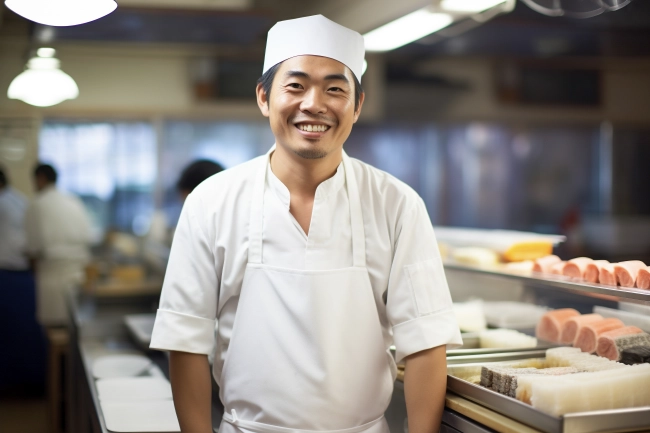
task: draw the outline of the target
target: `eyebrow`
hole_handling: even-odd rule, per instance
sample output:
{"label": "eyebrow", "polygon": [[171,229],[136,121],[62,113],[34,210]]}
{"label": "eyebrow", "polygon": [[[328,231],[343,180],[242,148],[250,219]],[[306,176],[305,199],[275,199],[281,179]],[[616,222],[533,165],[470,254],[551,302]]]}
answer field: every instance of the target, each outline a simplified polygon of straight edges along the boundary
{"label": "eyebrow", "polygon": [[[302,71],[294,70],[290,70],[285,73],[285,77],[299,77],[309,79],[310,75]],[[331,74],[324,77],[324,80],[329,81],[336,80],[340,80],[344,81],[349,84],[348,78],[343,74]]]}

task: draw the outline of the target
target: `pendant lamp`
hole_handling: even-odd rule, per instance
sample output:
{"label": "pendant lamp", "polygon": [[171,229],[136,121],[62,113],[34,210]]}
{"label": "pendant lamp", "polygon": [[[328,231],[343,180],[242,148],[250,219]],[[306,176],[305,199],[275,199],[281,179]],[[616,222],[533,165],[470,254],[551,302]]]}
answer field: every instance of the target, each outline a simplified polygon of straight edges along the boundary
{"label": "pendant lamp", "polygon": [[22,16],[27,19],[42,24],[52,26],[70,26],[77,25],[93,21],[107,15],[115,10],[118,4],[113,0],[6,0],[5,5],[15,13]]}
{"label": "pendant lamp", "polygon": [[37,56],[30,59],[27,65],[27,69],[17,76],[10,84],[7,94],[10,99],[18,99],[35,106],[44,107],[55,105],[69,99],[75,99],[79,93],[77,85],[73,79],[60,69],[60,61],[54,57],[55,50],[50,48],[42,48],[37,51]]}

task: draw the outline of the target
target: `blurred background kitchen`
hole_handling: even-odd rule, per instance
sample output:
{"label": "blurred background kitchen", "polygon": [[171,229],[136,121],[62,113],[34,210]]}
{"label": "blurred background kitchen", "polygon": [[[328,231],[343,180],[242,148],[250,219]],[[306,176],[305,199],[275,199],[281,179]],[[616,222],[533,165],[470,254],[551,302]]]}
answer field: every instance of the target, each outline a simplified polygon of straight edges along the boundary
{"label": "blurred background kitchen", "polygon": [[[152,304],[160,288],[173,231],[183,202],[177,185],[183,169],[194,160],[210,160],[228,168],[267,152],[274,139],[255,102],[254,87],[261,74],[266,33],[275,21],[319,13],[363,34],[427,6],[450,17],[437,30],[399,48],[378,47],[366,53],[367,69],[361,81],[367,96],[363,112],[345,147],[347,153],[390,173],[412,186],[423,197],[434,225],[522,230],[568,236],[558,251],[563,258],[586,256],[613,261],[631,259],[650,260],[650,2],[563,0],[565,8],[586,7],[573,15],[554,16],[550,0],[374,0],[305,2],[301,0],[120,0],[116,11],[83,25],[60,27],[34,23],[2,5],[0,15],[0,164],[11,186],[30,199],[35,193],[33,170],[38,162],[52,165],[58,173],[57,188],[81,198],[91,222],[92,258],[77,290],[100,297],[132,296]],[[14,374],[0,363],[0,431],[52,431],[66,426],[58,417],[52,425],[52,388],[63,385],[46,381],[52,371],[52,357],[33,343],[29,350],[41,361]],[[78,96],[41,108],[9,97],[6,90],[33,57],[60,59],[60,68],[78,85]],[[25,346],[0,346],[0,362],[9,364]],[[0,310],[29,314],[29,298],[20,298],[25,305],[1,304]],[[49,89],[34,86],[27,90],[43,106]],[[3,313],[1,334],[15,333],[16,325]],[[2,425],[12,412],[34,423]],[[58,344],[51,335],[40,335],[50,349]],[[70,336],[63,335],[61,347],[67,346]],[[0,281],[4,292],[10,291],[6,281]]]}

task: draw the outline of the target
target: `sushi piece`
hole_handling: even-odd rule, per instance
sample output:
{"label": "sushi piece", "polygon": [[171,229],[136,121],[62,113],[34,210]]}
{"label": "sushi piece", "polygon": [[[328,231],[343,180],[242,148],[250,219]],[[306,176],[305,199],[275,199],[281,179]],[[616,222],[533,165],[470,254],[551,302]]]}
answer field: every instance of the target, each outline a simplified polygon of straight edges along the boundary
{"label": "sushi piece", "polygon": [[600,356],[607,358],[614,361],[619,361],[621,358],[621,352],[625,349],[636,346],[646,346],[650,347],[650,334],[643,332],[640,328],[633,326],[628,326],[621,328],[603,333],[598,338],[597,348],[596,353]]}
{"label": "sushi piece", "polygon": [[534,262],[531,260],[523,260],[525,261],[511,262],[504,264],[504,269],[508,271],[525,274],[529,274],[533,270],[534,266]]}
{"label": "sushi piece", "polygon": [[581,280],[584,280],[587,267],[588,264],[593,263],[593,259],[585,257],[580,257],[569,260],[565,265],[563,269],[563,275]]}
{"label": "sushi piece", "polygon": [[625,326],[621,320],[614,318],[610,318],[586,324],[579,331],[572,346],[580,348],[584,352],[591,353],[595,353],[597,349],[598,337],[605,332],[621,328]]}
{"label": "sushi piece", "polygon": [[621,354],[621,362],[629,365],[645,363],[650,363],[650,347],[646,346],[635,346],[624,349]]}
{"label": "sushi piece", "polygon": [[646,267],[639,270],[637,277],[636,283],[636,287],[638,288],[645,289],[650,289],[650,267]]}
{"label": "sushi piece", "polygon": [[553,416],[560,416],[568,413],[649,406],[650,404],[650,364],[640,364],[607,371],[579,373],[560,376],[520,375],[517,380],[516,398],[522,401],[528,402],[535,408]]}
{"label": "sushi piece", "polygon": [[462,248],[457,248],[453,251],[452,256],[455,261],[462,264],[481,267],[488,267],[496,265],[500,263],[500,258],[498,253],[491,249],[478,247],[460,247]]}
{"label": "sushi piece", "polygon": [[590,372],[616,369],[625,367],[625,365],[599,356],[593,355],[583,352],[579,348],[567,347],[559,347],[546,350],[545,367],[562,367],[571,366],[583,372]]}
{"label": "sushi piece", "polygon": [[562,328],[566,321],[573,317],[579,316],[580,314],[576,309],[566,308],[562,309],[553,310],[544,314],[538,323],[536,329],[536,336],[537,338],[551,342],[559,342]]}
{"label": "sushi piece", "polygon": [[617,281],[614,268],[614,264],[610,263],[608,264],[602,264],[600,268],[599,277],[599,283],[602,284],[612,286],[617,286]]}
{"label": "sushi piece", "polygon": [[637,260],[629,261],[621,262],[615,265],[614,264],[614,269],[616,278],[619,285],[630,288],[635,287],[637,276],[640,270],[647,267],[644,262]]}
{"label": "sushi piece", "polygon": [[572,344],[574,341],[581,327],[586,324],[598,321],[603,320],[603,317],[599,314],[585,314],[580,316],[572,317],[563,324],[560,337],[560,342],[566,344]]}
{"label": "sushi piece", "polygon": [[604,264],[609,264],[609,261],[605,260],[595,260],[592,262],[587,264],[584,277],[584,280],[590,283],[599,283],[600,270]]}
{"label": "sushi piece", "polygon": [[552,265],[550,269],[549,273],[553,275],[563,275],[563,269],[567,262],[565,261],[561,261]]}
{"label": "sushi piece", "polygon": [[549,255],[538,259],[534,261],[533,272],[542,273],[546,274],[550,273],[552,266],[561,261],[559,257],[555,255]]}
{"label": "sushi piece", "polygon": [[491,330],[486,330],[479,333],[480,348],[515,348],[536,347],[537,345],[537,339],[517,331],[509,329],[493,329]]}

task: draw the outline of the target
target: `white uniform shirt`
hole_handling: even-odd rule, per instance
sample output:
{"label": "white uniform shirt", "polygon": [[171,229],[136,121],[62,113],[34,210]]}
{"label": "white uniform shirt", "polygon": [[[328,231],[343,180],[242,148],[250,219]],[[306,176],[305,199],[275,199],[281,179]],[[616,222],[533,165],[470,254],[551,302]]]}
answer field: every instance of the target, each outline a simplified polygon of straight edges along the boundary
{"label": "white uniform shirt", "polygon": [[25,248],[26,242],[24,224],[24,217],[27,204],[26,198],[19,192],[7,185],[6,187],[0,190],[0,269],[7,270],[26,270],[28,265]]}
{"label": "white uniform shirt", "polygon": [[[191,193],[185,202],[174,238],[151,342],[151,348],[208,354],[213,350],[215,319],[219,322],[220,335],[230,336],[247,261],[250,206],[256,174],[270,158],[266,155],[217,174],[206,180]],[[396,345],[398,360],[412,353],[445,344],[455,348],[463,344],[452,309],[452,304],[433,230],[423,202],[411,188],[390,175],[352,158],[360,195],[366,240],[367,267],[386,343]],[[269,168],[264,201],[263,264],[300,270],[327,270],[352,266],[350,212],[342,163],[334,176],[319,185],[316,192],[308,237],[289,211],[289,191]],[[223,363],[227,349],[223,342],[217,341],[217,355]]]}
{"label": "white uniform shirt", "polygon": [[61,192],[53,187],[48,187],[39,193],[30,204],[25,217],[27,240],[27,252],[44,260],[60,260],[84,262],[90,258],[89,246],[92,239],[90,221],[83,204],[79,198]]}

